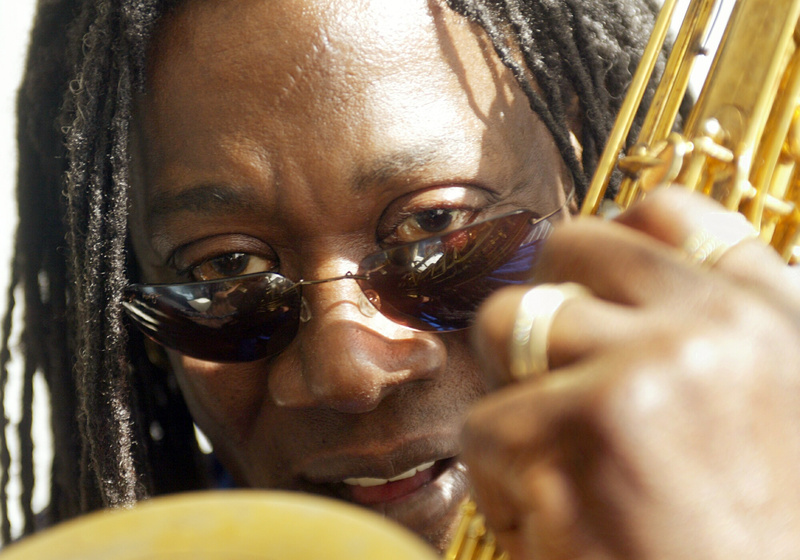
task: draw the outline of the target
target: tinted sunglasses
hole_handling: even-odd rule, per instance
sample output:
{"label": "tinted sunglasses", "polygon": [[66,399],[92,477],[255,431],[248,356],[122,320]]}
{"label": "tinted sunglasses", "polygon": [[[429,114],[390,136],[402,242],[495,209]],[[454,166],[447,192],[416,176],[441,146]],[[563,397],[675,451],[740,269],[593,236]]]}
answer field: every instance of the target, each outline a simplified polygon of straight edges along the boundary
{"label": "tinted sunglasses", "polygon": [[528,210],[517,211],[440,235],[374,253],[362,260],[356,272],[329,279],[293,281],[278,273],[266,272],[214,280],[175,284],[132,284],[125,289],[123,305],[134,324],[146,335],[157,343],[191,357],[216,362],[245,362],[278,355],[292,342],[303,319],[303,287],[315,284],[341,280],[355,281],[372,306],[395,323],[419,330],[445,332],[469,327],[481,303],[491,294],[504,286],[527,283],[532,279],[540,249],[553,227],[551,222],[566,208],[569,200],[561,207],[543,218]]}

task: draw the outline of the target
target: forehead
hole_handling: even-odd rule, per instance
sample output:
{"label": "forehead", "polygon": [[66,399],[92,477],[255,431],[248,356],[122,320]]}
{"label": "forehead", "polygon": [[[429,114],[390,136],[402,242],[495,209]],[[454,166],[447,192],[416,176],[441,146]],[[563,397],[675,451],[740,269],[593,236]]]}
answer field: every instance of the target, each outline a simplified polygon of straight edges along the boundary
{"label": "forehead", "polygon": [[[231,0],[197,1],[189,0],[162,22],[153,50],[156,55],[150,69],[157,78],[164,78],[161,71],[173,72],[179,68],[182,81],[202,85],[210,72],[234,85],[244,81],[249,85],[258,80],[271,89],[280,89],[288,96],[311,78],[333,78],[327,87],[332,88],[344,86],[336,77],[362,77],[365,71],[373,72],[383,67],[388,74],[406,63],[410,53],[421,60],[430,55],[434,28],[432,9],[439,9],[423,0],[406,0],[399,2],[384,0]],[[259,59],[264,64],[257,74],[241,72],[242,64]]]}
{"label": "forehead", "polygon": [[493,103],[510,89],[508,73],[502,71],[486,39],[472,25],[430,0],[239,0],[189,1],[162,22],[148,57],[149,92],[146,101],[146,116],[170,145],[178,146],[194,133],[201,134],[213,126],[217,133],[242,124],[241,116],[250,110],[254,118],[282,119],[293,124],[323,123],[340,112],[350,118],[348,129],[372,117],[402,125],[408,113],[423,111],[431,126],[444,127],[460,124],[461,119],[450,111],[436,111],[435,105],[449,95],[463,97],[472,108],[487,117]]}
{"label": "forehead", "polygon": [[[530,110],[528,102],[480,28],[432,0],[187,0],[161,21],[148,56],[148,90],[136,107],[143,140],[134,156],[137,172],[136,207],[142,207],[147,222],[153,196],[173,194],[204,184],[241,185],[270,217],[287,216],[292,207],[330,207],[347,195],[345,184],[381,184],[396,191],[406,183],[468,182],[519,183],[522,167],[539,170],[530,187],[552,186],[553,154],[550,134]],[[382,178],[395,177],[394,185]]]}

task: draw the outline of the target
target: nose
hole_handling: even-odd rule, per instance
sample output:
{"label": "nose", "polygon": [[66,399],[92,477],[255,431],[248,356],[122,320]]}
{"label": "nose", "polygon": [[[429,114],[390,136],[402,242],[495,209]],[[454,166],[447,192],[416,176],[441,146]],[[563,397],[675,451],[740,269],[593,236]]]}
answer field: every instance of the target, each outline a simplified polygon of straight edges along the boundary
{"label": "nose", "polygon": [[[270,369],[269,384],[271,396],[278,405],[289,407],[325,407],[348,413],[364,413],[375,409],[386,397],[407,384],[432,380],[446,366],[446,352],[443,342],[436,334],[415,331],[394,323],[377,312],[371,312],[357,283],[351,279],[341,279],[334,282],[305,286],[303,292],[311,319],[302,324],[293,344],[274,361]],[[342,271],[325,277],[343,276]]]}

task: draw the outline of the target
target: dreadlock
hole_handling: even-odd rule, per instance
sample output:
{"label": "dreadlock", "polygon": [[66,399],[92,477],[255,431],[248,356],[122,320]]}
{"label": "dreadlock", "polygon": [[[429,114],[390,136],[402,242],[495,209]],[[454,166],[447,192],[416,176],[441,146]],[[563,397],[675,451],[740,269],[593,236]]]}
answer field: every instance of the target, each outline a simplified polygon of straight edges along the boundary
{"label": "dreadlock", "polygon": [[[23,535],[34,531],[36,522],[31,503],[34,485],[31,429],[33,376],[40,371],[49,389],[54,449],[47,523],[54,523],[97,508],[128,506],[149,495],[204,487],[207,483],[189,413],[172,376],[147,360],[141,336],[126,331],[119,305],[123,288],[137,272],[126,244],[129,171],[128,143],[133,97],[144,88],[145,57],[156,23],[178,0],[40,0],[25,72],[18,99],[18,189],[19,218],[0,356],[0,384],[6,392],[14,303],[20,291],[24,301],[24,320],[20,330],[23,362],[23,417],[17,428],[21,447]],[[449,7],[481,26],[527,96],[531,107],[549,128],[579,190],[583,194],[653,20],[654,0],[446,0]],[[10,455],[5,437],[0,445],[0,507],[3,543],[11,539],[7,492]],[[568,138],[568,105],[576,95],[581,107],[583,156],[580,162]]]}

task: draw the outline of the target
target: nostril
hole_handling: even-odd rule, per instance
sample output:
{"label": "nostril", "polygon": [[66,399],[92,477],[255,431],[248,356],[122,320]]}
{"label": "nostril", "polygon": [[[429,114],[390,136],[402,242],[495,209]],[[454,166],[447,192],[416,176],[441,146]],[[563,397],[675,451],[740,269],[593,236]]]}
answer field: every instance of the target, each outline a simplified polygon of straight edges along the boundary
{"label": "nostril", "polygon": [[415,332],[399,327],[392,333],[382,333],[370,327],[368,322],[345,320],[330,321],[330,314],[308,324],[297,340],[298,344],[291,350],[295,371],[271,371],[270,376],[292,376],[292,379],[271,379],[271,389],[284,391],[272,396],[284,406],[304,406],[329,408],[348,413],[363,413],[374,409],[389,395],[406,385],[432,379],[446,369],[446,348],[439,337],[432,333]]}
{"label": "nostril", "polygon": [[379,383],[351,383],[339,384],[336,379],[331,379],[328,385],[316,385],[313,390],[317,401],[324,406],[346,414],[360,414],[367,413],[377,408],[384,398],[394,391],[394,386],[385,386]]}

